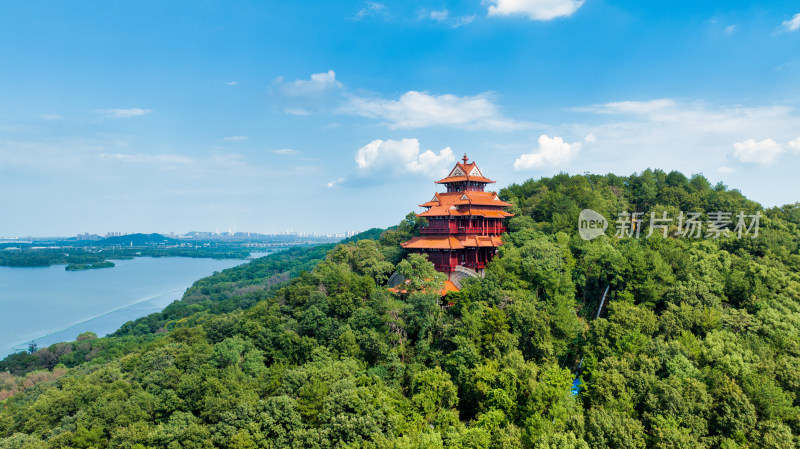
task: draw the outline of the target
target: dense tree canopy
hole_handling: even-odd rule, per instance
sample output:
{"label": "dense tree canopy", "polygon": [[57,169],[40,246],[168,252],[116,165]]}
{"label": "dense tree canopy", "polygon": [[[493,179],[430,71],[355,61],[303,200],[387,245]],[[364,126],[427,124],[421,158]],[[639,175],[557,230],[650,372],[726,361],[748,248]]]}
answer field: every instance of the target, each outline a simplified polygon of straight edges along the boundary
{"label": "dense tree canopy", "polygon": [[[444,303],[437,293],[442,280],[422,256],[407,255],[397,244],[418,233],[423,221],[411,213],[398,227],[381,233],[374,231],[339,245],[286,251],[200,280],[180,300],[159,313],[125,325],[111,337],[82,336],[76,340],[3,360],[0,377],[0,448],[98,447],[373,448],[782,448],[800,446],[800,204],[766,210],[725,185],[712,186],[703,176],[649,170],[632,176],[559,175],[510,186],[499,194],[514,205],[503,247],[482,278],[470,279]],[[717,211],[761,215],[758,237],[685,238],[670,232],[632,238],[615,238],[612,224],[622,212],[677,216],[680,211],[708,214]],[[606,235],[587,242],[578,235],[578,214],[589,207],[613,222]],[[394,270],[409,280],[407,294],[394,295],[384,285]],[[607,289],[606,305],[596,314]]]}

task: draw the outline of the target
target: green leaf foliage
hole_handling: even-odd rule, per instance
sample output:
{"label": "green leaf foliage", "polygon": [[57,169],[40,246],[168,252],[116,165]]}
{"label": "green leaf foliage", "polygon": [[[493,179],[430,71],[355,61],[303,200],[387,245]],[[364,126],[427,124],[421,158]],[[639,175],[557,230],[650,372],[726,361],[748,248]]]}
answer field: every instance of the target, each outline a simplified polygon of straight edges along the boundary
{"label": "green leaf foliage", "polygon": [[[712,186],[704,176],[648,170],[631,176],[562,174],[507,187],[499,195],[514,204],[504,243],[481,277],[463,281],[461,292],[441,299],[442,276],[424,256],[406,253],[398,244],[417,235],[425,220],[412,213],[391,230],[372,230],[340,244],[287,250],[197,281],[184,297],[161,312],[126,324],[112,336],[101,338],[89,334],[30,353],[15,354],[0,362],[0,448],[527,448],[548,449],[631,448],[788,448],[800,445],[800,206],[765,209],[723,185]],[[613,224],[620,212],[665,213],[675,217],[679,211],[762,214],[758,237],[684,238],[671,233],[623,239],[614,236]],[[588,207],[608,217],[612,229],[589,242],[578,236],[578,213]],[[394,271],[408,280],[401,295],[390,292],[385,284]]]}

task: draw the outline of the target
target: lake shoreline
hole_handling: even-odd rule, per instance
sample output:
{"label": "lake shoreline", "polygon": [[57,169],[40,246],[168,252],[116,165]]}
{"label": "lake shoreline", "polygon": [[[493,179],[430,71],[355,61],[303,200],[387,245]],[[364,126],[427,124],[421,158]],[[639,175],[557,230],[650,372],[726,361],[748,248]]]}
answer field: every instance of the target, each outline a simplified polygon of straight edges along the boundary
{"label": "lake shoreline", "polygon": [[46,267],[0,267],[0,310],[4,311],[0,320],[0,359],[28,348],[28,344],[33,341],[41,348],[62,341],[72,341],[82,332],[90,331],[100,335],[111,333],[127,322],[159,311],[174,301],[182,298],[184,292],[198,280],[222,270],[248,262],[240,259],[210,259],[179,257],[148,257],[144,256],[120,262],[111,270],[95,269],[68,271],[61,265]]}

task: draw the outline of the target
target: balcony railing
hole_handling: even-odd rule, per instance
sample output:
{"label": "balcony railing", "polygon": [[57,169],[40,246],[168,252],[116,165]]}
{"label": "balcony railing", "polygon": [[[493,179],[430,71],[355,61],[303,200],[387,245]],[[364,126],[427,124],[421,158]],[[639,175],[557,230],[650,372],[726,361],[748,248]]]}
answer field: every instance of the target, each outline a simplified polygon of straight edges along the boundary
{"label": "balcony railing", "polygon": [[462,265],[476,270],[485,268],[486,263],[484,262],[466,262],[462,264]]}
{"label": "balcony railing", "polygon": [[435,270],[442,272],[452,272],[458,264],[440,264],[434,263]]}
{"label": "balcony railing", "polygon": [[504,226],[488,226],[484,227],[478,226],[459,226],[454,225],[450,226],[430,226],[419,230],[423,235],[436,234],[501,234],[507,232],[507,228]]}

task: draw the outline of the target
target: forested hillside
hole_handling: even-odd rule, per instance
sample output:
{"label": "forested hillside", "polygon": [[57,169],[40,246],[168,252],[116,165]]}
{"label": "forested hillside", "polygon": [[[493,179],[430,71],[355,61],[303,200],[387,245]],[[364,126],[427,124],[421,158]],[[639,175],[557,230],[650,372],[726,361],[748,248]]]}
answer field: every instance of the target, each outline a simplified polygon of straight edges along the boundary
{"label": "forested hillside", "polygon": [[[514,205],[502,248],[482,279],[472,279],[447,300],[455,305],[444,309],[436,292],[443,279],[422,256],[404,254],[398,244],[417,234],[423,220],[411,213],[395,228],[340,245],[280,253],[196,282],[181,301],[154,315],[123,326],[114,336],[98,339],[91,336],[2,361],[0,383],[0,448],[190,448],[213,447],[254,448],[785,448],[800,446],[800,203],[766,210],[725,185],[713,186],[703,177],[649,170],[632,176],[560,175],[508,187],[499,194]],[[717,211],[732,212],[732,230],[738,214],[761,217],[757,234],[686,237],[675,220],[647,237],[649,215],[682,217],[681,212],[702,212],[704,218]],[[606,234],[587,242],[578,235],[578,214],[589,207],[611,222]],[[621,213],[643,212],[641,235],[615,237],[615,222]],[[384,285],[395,269],[409,279],[408,294],[394,295]],[[601,296],[608,288],[607,304],[595,320]],[[577,374],[581,391],[572,391]]]}

